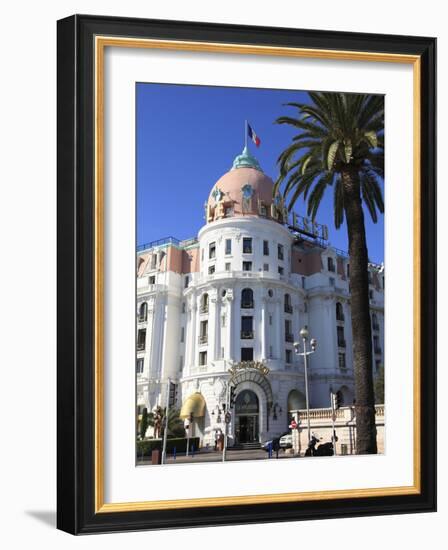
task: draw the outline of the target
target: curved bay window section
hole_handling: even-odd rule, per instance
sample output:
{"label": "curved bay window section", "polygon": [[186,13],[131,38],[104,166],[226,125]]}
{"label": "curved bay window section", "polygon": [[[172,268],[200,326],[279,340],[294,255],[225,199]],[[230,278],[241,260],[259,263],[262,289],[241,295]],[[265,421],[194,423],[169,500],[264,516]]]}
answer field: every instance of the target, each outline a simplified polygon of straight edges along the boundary
{"label": "curved bay window section", "polygon": [[253,339],[254,337],[253,322],[253,317],[251,316],[243,316],[241,319],[241,339]]}
{"label": "curved bay window section", "polygon": [[204,293],[201,298],[200,307],[200,313],[208,313],[209,309],[209,297],[207,293]]}
{"label": "curved bay window section", "polygon": [[284,312],[287,313],[292,313],[293,310],[291,301],[291,297],[289,294],[285,294],[284,297]]}
{"label": "curved bay window section", "polygon": [[138,316],[138,322],[143,322],[147,321],[148,307],[148,306],[147,302],[143,302],[140,306]]}
{"label": "curved bay window section", "polygon": [[245,288],[242,290],[241,297],[241,308],[246,309],[252,309],[254,306],[253,290],[249,288]]}
{"label": "curved bay window section", "polygon": [[336,320],[339,321],[344,321],[344,314],[342,304],[339,302],[337,302],[336,305]]}

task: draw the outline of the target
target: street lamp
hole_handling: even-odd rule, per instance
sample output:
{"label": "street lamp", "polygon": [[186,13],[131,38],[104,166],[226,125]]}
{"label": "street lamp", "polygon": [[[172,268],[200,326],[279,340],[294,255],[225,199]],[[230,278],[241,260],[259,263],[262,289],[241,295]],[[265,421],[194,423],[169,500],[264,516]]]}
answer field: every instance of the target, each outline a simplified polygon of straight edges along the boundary
{"label": "street lamp", "polygon": [[302,339],[303,345],[303,352],[300,352],[300,343],[295,341],[293,345],[295,353],[299,356],[303,356],[304,360],[305,388],[306,405],[307,413],[307,422],[308,442],[311,441],[310,415],[309,406],[309,397],[308,374],[308,356],[315,352],[317,347],[317,341],[314,337],[310,341],[310,350],[308,350],[307,345],[308,340],[309,336],[309,332],[306,324],[300,331],[299,335]]}

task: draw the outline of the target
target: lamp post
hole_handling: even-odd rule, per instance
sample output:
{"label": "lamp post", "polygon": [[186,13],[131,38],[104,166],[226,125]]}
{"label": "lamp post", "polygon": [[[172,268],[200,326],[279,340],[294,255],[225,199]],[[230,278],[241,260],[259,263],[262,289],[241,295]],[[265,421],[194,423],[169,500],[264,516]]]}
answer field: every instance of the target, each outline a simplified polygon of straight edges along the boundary
{"label": "lamp post", "polygon": [[308,356],[315,352],[317,347],[317,341],[314,337],[310,341],[310,348],[308,351],[307,342],[308,344],[309,332],[306,324],[300,331],[299,335],[302,339],[303,345],[303,352],[300,352],[300,343],[295,341],[293,345],[295,353],[299,356],[303,356],[304,360],[305,389],[306,404],[307,414],[307,422],[308,442],[311,441],[310,417],[309,402],[309,395],[308,372]]}

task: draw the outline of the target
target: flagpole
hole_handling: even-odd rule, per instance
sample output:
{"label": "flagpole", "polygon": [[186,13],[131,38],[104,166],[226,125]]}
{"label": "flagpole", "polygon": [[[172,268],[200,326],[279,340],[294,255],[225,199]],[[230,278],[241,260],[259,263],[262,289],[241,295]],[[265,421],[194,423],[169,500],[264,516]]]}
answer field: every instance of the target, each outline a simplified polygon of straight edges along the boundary
{"label": "flagpole", "polygon": [[245,148],[247,148],[247,141],[248,129],[247,125],[248,123],[246,119],[245,121]]}

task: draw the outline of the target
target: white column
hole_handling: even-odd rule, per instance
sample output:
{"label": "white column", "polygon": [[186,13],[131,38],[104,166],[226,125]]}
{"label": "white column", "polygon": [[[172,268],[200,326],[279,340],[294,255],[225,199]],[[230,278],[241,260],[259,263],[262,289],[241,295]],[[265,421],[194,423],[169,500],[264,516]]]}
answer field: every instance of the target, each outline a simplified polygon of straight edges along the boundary
{"label": "white column", "polygon": [[220,325],[221,303],[220,298],[217,294],[216,299],[215,308],[214,343],[214,359],[217,360],[221,358],[221,329]]}
{"label": "white column", "polygon": [[267,306],[266,299],[264,296],[261,300],[261,321],[259,327],[260,332],[261,348],[261,360],[267,360],[267,320],[268,322],[267,315]]}
{"label": "white column", "polygon": [[192,301],[190,305],[190,314],[188,332],[188,364],[189,372],[191,375],[191,370],[195,364],[196,337],[196,325],[197,309],[197,305],[194,297],[192,297]]}
{"label": "white column", "polygon": [[227,302],[226,313],[226,336],[225,355],[225,359],[228,361],[232,360],[233,356],[233,351],[232,347],[233,343],[232,335],[233,323],[233,303],[234,299],[232,290],[228,290],[226,297]]}
{"label": "white column", "polygon": [[217,291],[209,291],[209,303],[208,326],[208,360],[211,361],[217,359],[217,332],[216,328],[218,323],[217,315],[219,312],[217,295]]}
{"label": "white column", "polygon": [[276,333],[275,354],[275,358],[280,361],[283,357],[283,351],[284,347],[283,342],[283,328],[284,322],[283,317],[281,312],[282,300],[277,299],[275,303],[275,325]]}

